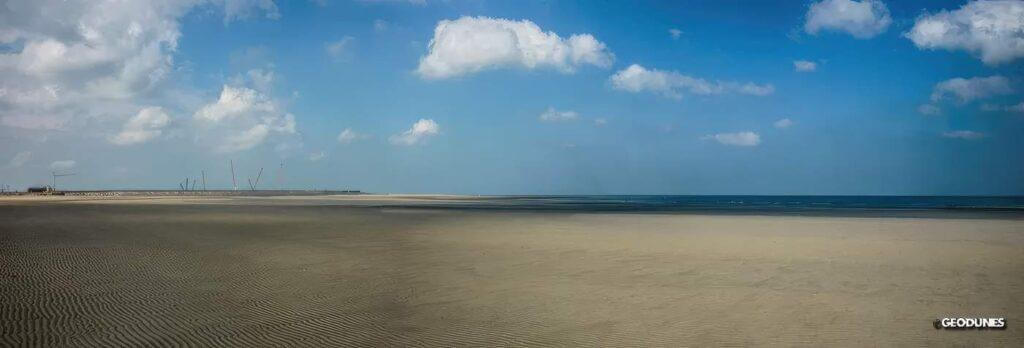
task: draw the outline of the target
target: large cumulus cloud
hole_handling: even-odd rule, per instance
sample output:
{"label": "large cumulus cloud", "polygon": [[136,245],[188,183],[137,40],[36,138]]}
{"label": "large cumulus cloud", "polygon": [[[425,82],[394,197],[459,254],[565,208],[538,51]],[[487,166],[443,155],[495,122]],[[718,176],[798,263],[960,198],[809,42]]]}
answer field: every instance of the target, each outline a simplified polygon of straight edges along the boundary
{"label": "large cumulus cloud", "polygon": [[464,17],[454,20],[442,20],[437,25],[426,56],[422,57],[416,71],[421,77],[429,79],[443,79],[473,73],[484,70],[506,67],[516,67],[528,70],[546,68],[572,74],[579,66],[588,65],[608,68],[614,60],[614,56],[605,45],[590,34],[576,34],[564,38],[553,32],[546,32],[529,20],[514,21],[506,19],[483,17]]}

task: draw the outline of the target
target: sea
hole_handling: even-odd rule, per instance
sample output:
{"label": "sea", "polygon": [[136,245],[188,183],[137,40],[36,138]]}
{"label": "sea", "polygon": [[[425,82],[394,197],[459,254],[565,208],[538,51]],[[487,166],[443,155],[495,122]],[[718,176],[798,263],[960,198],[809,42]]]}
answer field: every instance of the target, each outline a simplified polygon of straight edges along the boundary
{"label": "sea", "polygon": [[957,215],[992,212],[1024,216],[1024,196],[824,196],[820,195],[796,196],[713,195],[567,195],[563,196],[482,196],[466,200],[465,197],[433,206],[468,209],[553,210],[602,211],[660,211],[740,213],[787,213],[831,215],[886,214],[902,215],[906,212],[928,212],[940,214],[961,213]]}

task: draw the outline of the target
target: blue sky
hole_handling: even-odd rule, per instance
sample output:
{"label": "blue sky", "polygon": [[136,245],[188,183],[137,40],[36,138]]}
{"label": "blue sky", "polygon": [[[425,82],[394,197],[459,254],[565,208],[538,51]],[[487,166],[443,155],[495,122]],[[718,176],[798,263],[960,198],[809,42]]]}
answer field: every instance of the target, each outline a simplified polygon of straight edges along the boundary
{"label": "blue sky", "polygon": [[266,188],[350,188],[373,192],[505,194],[1024,194],[1024,68],[1024,3],[1017,1],[701,1],[688,3],[560,1],[285,1],[255,0],[110,2],[12,1],[0,13],[0,183],[19,188],[48,182],[51,171],[76,172],[57,183],[67,188],[177,188],[180,181],[205,171],[210,188],[230,188],[229,161],[234,161],[240,182],[265,167],[261,185]]}

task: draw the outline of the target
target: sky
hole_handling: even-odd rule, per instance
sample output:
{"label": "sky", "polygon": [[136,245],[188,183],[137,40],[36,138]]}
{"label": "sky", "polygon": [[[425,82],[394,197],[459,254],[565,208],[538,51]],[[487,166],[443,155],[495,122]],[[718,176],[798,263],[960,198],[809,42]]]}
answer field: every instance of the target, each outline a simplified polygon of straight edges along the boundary
{"label": "sky", "polygon": [[1024,195],[1024,1],[661,1],[205,0],[10,0],[0,3],[0,184],[19,190],[52,182],[51,173],[75,173],[55,179],[59,189],[177,189],[184,178],[205,180],[209,189],[231,189],[231,162],[240,190],[263,169],[259,189],[353,189],[379,193],[509,194]]}

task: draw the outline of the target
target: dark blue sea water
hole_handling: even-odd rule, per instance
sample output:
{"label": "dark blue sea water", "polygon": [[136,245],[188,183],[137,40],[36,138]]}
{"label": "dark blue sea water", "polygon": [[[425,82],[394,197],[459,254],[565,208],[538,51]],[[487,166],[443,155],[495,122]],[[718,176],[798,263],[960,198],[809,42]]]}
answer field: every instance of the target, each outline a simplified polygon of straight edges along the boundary
{"label": "dark blue sea water", "polygon": [[995,197],[991,196],[976,197],[972,196],[581,196],[560,198],[555,200],[578,203],[594,203],[611,202],[628,205],[645,206],[724,208],[736,207],[755,208],[853,209],[1024,209],[1024,197],[1004,196]]}
{"label": "dark blue sea water", "polygon": [[918,211],[1001,212],[1024,213],[1024,196],[761,196],[727,195],[698,196],[684,195],[616,195],[612,196],[499,196],[481,197],[473,202],[466,202],[444,205],[449,207],[517,209],[630,211],[710,211],[733,212],[844,212],[872,211],[881,212]]}

